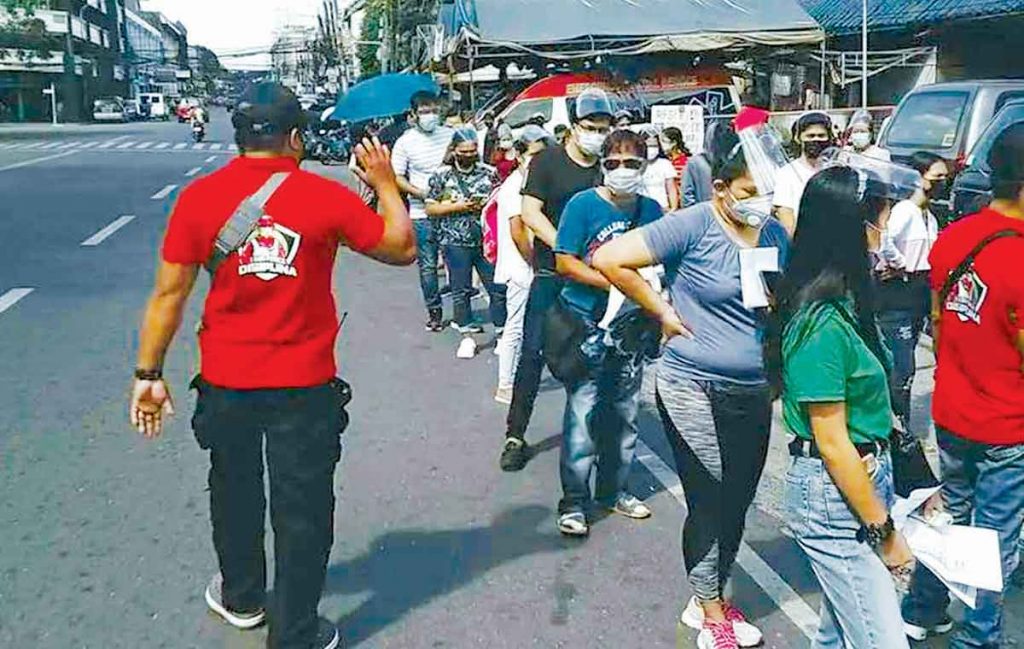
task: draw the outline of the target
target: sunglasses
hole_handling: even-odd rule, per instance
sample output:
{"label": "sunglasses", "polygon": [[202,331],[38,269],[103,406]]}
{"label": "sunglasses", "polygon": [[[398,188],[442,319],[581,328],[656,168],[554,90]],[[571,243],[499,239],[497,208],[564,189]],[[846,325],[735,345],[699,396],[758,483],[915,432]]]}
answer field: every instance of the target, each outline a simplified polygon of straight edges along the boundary
{"label": "sunglasses", "polygon": [[621,166],[631,170],[638,170],[642,169],[644,165],[644,161],[636,158],[631,158],[627,159],[607,159],[602,162],[603,168],[607,171],[613,171],[617,169]]}

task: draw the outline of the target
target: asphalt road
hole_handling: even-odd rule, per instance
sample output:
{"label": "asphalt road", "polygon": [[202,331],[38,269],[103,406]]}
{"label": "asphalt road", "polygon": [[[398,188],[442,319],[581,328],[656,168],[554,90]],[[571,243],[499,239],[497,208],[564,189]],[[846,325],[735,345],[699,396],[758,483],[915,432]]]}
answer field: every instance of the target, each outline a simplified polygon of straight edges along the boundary
{"label": "asphalt road", "polygon": [[[196,363],[193,330],[202,301],[197,295],[166,363],[180,412],[160,441],[146,443],[129,430],[126,398],[141,308],[148,294],[163,226],[176,190],[196,176],[213,171],[232,156],[228,119],[217,112],[205,147],[194,149],[187,126],[174,123],[0,130],[0,371],[0,648],[222,647],[244,649],[263,646],[264,633],[231,631],[205,612],[201,591],[215,567],[207,520],[206,459],[191,437],[189,419],[194,397],[185,390]],[[558,437],[564,395],[556,385],[546,383],[528,436],[540,452],[522,474],[503,474],[496,468],[505,411],[492,401],[497,361],[488,348],[470,362],[455,359],[456,334],[425,335],[415,270],[386,268],[343,253],[335,270],[340,309],[349,313],[338,349],[343,373],[354,385],[353,417],[337,479],[336,539],[321,612],[341,625],[348,646],[393,648],[692,647],[694,634],[677,628],[677,616],[689,596],[680,555],[681,496],[657,417],[648,406],[643,415],[643,446],[633,475],[634,489],[656,512],[650,521],[603,518],[584,542],[564,539],[555,530]],[[735,597],[765,632],[767,648],[807,647],[819,601],[815,580],[776,518],[785,458],[779,426],[735,579]],[[1021,638],[1022,598],[1015,594],[1007,617],[1012,636]],[[925,431],[930,375],[918,383],[917,415]]]}

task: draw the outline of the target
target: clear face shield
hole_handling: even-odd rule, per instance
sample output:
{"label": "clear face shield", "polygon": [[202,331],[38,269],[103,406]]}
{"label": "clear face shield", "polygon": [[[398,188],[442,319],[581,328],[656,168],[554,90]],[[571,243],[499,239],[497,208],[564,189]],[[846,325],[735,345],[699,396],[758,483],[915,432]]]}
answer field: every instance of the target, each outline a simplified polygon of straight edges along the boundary
{"label": "clear face shield", "polygon": [[859,173],[862,185],[860,193],[862,198],[869,196],[895,202],[910,199],[918,189],[923,190],[924,180],[920,173],[910,167],[865,156],[851,151],[832,148],[822,154],[822,168],[838,166],[850,167]]}
{"label": "clear face shield", "polygon": [[739,221],[751,227],[760,227],[771,215],[776,176],[781,169],[790,163],[790,157],[786,154],[781,137],[770,125],[753,125],[737,132],[739,140],[738,149],[743,151],[749,173],[758,191],[758,196],[738,201],[732,210]]}

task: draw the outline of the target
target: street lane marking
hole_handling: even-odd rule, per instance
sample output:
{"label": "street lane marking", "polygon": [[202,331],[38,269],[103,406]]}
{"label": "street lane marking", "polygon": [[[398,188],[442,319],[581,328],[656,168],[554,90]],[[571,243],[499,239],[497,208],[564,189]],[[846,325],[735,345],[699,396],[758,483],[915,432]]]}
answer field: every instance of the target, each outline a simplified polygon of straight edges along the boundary
{"label": "street lane marking", "polygon": [[36,289],[30,288],[16,288],[8,291],[2,295],[0,295],[0,314],[12,307],[19,301],[34,291]]}
{"label": "street lane marking", "polygon": [[140,144],[135,148],[140,150],[144,149],[147,149],[153,146],[154,142],[145,142]]}
{"label": "street lane marking", "polygon": [[117,142],[117,140],[113,140],[105,142],[98,147],[100,149],[107,149],[113,147]]}
{"label": "street lane marking", "polygon": [[5,166],[0,168],[0,172],[17,169],[34,165],[39,163],[66,157],[76,154],[78,151],[68,151],[59,153],[42,157]]}
{"label": "street lane marking", "polygon": [[215,155],[207,158],[204,162],[204,163],[208,163],[212,162],[216,160],[218,156],[216,156]]}
{"label": "street lane marking", "polygon": [[179,143],[174,146],[174,150],[181,150],[186,148],[187,144],[183,143]]}
{"label": "street lane marking", "polygon": [[118,145],[116,148],[119,149],[127,149],[135,145],[137,143],[130,141]]}
{"label": "street lane marking", "polygon": [[222,145],[219,143],[214,143],[210,145],[210,150],[213,151],[217,151],[221,149]]}
{"label": "street lane marking", "polygon": [[206,145],[202,143],[197,143],[193,145],[192,149],[195,150],[204,150]]}
{"label": "street lane marking", "polygon": [[45,146],[45,142],[37,142],[28,145],[23,148],[26,150],[35,150],[40,149]]}
{"label": "street lane marking", "polygon": [[202,167],[196,167],[190,170],[184,174],[188,177],[192,177],[198,174],[202,169]]}
{"label": "street lane marking", "polygon": [[19,147],[23,143],[17,142],[13,142],[15,143],[8,143],[1,145],[0,144],[0,148],[5,149],[11,149]]}
{"label": "street lane marking", "polygon": [[126,215],[120,217],[81,243],[82,246],[97,246],[116,232],[136,218],[134,215]]}
{"label": "street lane marking", "polygon": [[79,142],[75,141],[72,141],[56,148],[60,149],[60,150],[72,148],[78,146]]}
{"label": "street lane marking", "polygon": [[44,145],[39,148],[45,150],[52,149],[56,148],[60,146],[61,146],[62,142],[57,141],[59,142],[49,143]]}
{"label": "street lane marking", "polygon": [[152,200],[160,200],[165,198],[171,194],[177,187],[177,185],[169,184],[162,189],[151,197]]}
{"label": "street lane marking", "polygon": [[170,142],[161,142],[154,148],[159,149],[164,149],[168,148],[171,144]]}
{"label": "street lane marking", "polygon": [[[817,632],[819,621],[818,615],[782,577],[776,572],[747,544],[742,542],[737,557],[737,563],[754,581],[786,616],[808,639],[813,640]],[[686,503],[683,489],[676,473],[642,441],[638,440],[636,444],[636,457],[648,470],[685,509]]]}
{"label": "street lane marking", "polygon": [[93,141],[89,142],[87,142],[78,148],[81,149],[87,149],[95,147],[98,143],[99,142]]}

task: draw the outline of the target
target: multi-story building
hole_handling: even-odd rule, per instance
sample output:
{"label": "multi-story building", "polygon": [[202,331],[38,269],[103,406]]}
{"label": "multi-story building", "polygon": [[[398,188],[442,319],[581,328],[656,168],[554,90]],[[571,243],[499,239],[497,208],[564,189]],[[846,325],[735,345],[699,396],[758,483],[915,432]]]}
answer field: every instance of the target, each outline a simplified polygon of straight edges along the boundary
{"label": "multi-story building", "polygon": [[287,25],[280,29],[276,40],[271,49],[271,59],[275,77],[279,82],[300,94],[315,92],[317,71],[314,57],[310,48],[315,36],[315,28],[299,25]]}
{"label": "multi-story building", "polygon": [[165,65],[167,60],[161,31],[144,18],[138,6],[138,0],[127,0],[124,11],[123,30],[125,54],[124,58],[130,83],[130,96],[135,97],[142,92],[159,92],[163,89],[157,85],[158,69]]}
{"label": "multi-story building", "polygon": [[143,18],[159,31],[162,44],[162,61],[157,63],[153,83],[159,91],[172,98],[181,97],[189,91],[191,84],[191,74],[187,30],[182,23],[171,20],[159,12],[142,12]]}

